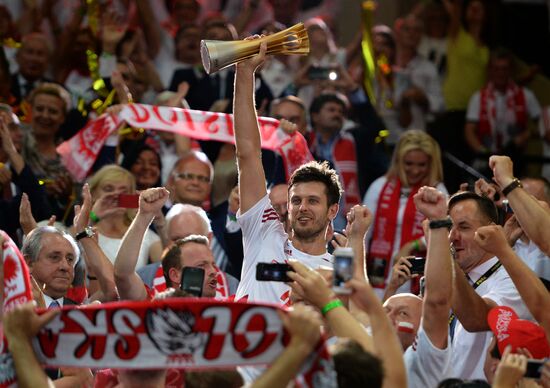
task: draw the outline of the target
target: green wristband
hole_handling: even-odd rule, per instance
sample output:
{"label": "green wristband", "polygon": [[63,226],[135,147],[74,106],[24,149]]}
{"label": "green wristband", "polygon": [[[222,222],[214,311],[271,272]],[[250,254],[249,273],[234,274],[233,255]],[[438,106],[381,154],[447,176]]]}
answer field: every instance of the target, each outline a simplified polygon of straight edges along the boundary
{"label": "green wristband", "polygon": [[92,211],[90,211],[89,216],[90,219],[94,224],[100,221],[99,217]]}
{"label": "green wristband", "polygon": [[342,301],[340,299],[336,299],[334,300],[329,302],[323,307],[321,311],[323,316],[326,316],[327,313],[334,309],[343,305]]}
{"label": "green wristband", "polygon": [[417,239],[412,241],[412,245],[414,250],[419,251],[420,249],[420,245],[418,240]]}

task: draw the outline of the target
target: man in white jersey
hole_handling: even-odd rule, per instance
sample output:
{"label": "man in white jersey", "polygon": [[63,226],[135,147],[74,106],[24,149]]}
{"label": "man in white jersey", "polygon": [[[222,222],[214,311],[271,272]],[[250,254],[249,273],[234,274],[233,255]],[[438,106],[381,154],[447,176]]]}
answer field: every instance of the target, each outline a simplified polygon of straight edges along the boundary
{"label": "man in white jersey", "polygon": [[342,192],[337,173],[326,165],[312,162],[302,166],[296,170],[290,179],[288,194],[288,219],[290,227],[288,236],[268,198],[265,181],[265,175],[260,157],[261,143],[254,99],[254,72],[264,62],[266,47],[263,43],[260,53],[251,59],[238,63],[236,67],[234,104],[234,116],[235,138],[238,162],[240,203],[238,218],[243,234],[244,257],[241,280],[236,296],[237,300],[241,299],[279,303],[288,303],[289,287],[280,282],[259,282],[255,279],[257,262],[284,262],[290,258],[294,258],[315,269],[322,265],[332,267],[332,256],[326,252],[326,238],[327,228],[338,212],[338,203]]}

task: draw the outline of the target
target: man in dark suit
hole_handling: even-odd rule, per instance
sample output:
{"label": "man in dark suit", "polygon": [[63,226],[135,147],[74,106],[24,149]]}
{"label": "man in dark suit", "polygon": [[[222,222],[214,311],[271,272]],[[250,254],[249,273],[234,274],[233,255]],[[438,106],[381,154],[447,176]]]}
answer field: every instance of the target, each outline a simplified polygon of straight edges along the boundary
{"label": "man in dark suit", "polygon": [[22,253],[29,267],[29,272],[41,291],[47,308],[61,307],[65,305],[73,305],[77,303],[65,297],[72,283],[74,276],[74,270],[80,251],[75,241],[72,236],[53,227],[46,226],[36,228],[28,234],[22,248]]}
{"label": "man in dark suit", "polygon": [[47,37],[40,33],[31,33],[26,35],[22,39],[21,46],[16,54],[16,58],[19,68],[18,72],[11,75],[11,93],[16,99],[18,103],[28,95],[39,83],[47,80],[45,77],[51,55],[51,49]]}

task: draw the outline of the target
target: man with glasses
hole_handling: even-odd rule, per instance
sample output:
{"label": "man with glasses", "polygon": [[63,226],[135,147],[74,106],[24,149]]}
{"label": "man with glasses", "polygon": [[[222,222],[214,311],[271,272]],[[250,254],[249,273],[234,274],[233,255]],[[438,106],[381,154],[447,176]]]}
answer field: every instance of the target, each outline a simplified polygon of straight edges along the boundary
{"label": "man with glasses", "polygon": [[178,160],[174,166],[170,177],[167,183],[167,186],[171,192],[171,199],[173,203],[183,203],[203,207],[204,202],[208,200],[212,188],[213,168],[212,164],[204,153],[196,151],[192,152]]}

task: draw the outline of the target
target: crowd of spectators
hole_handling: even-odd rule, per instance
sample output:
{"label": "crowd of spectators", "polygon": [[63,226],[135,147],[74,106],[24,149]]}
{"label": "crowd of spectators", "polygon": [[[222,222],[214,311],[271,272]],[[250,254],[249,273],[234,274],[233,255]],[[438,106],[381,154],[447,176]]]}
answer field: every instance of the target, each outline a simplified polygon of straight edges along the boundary
{"label": "crowd of spectators", "polygon": [[[391,3],[271,0],[97,0],[0,1],[0,229],[19,246],[29,268],[36,305],[49,310],[38,315],[30,304],[3,315],[3,324],[21,386],[164,386],[175,379],[182,386],[237,386],[270,387],[291,385],[324,333],[340,387],[550,387],[550,295],[550,181],[549,167],[533,168],[530,159],[543,160],[550,147],[550,107],[543,107],[528,86],[536,73],[550,77],[547,58],[527,50],[513,33],[494,39],[493,26],[533,17],[546,26],[525,26],[525,31],[538,31],[543,45],[549,43],[548,5],[543,1],[518,1],[450,0],[419,2],[389,25],[372,25],[377,10]],[[264,368],[245,366],[223,372],[181,373],[174,369],[150,372],[77,368],[44,369],[37,362],[29,342],[62,306],[123,301],[152,301],[173,287],[176,298],[190,297],[180,290],[183,268],[201,268],[204,274],[201,297],[279,305],[287,311],[281,318],[292,339],[274,363]],[[205,140],[171,132],[122,125],[103,141],[86,177],[81,180],[59,147],[103,115],[117,117],[134,103],[233,114],[234,142]],[[308,31],[310,51],[306,56],[265,55],[265,44],[254,57],[209,75],[201,65],[201,39],[227,41],[280,31],[302,21]],[[283,153],[261,147],[259,116],[279,119],[278,136],[304,140],[303,160],[314,159],[290,172]],[[352,247],[354,269],[343,295],[333,289],[334,248]],[[337,17],[344,7],[355,7],[362,24],[346,47],[337,44]],[[255,267],[262,262],[289,263],[288,282],[258,282]],[[541,364],[537,377],[524,377],[529,362]],[[536,156],[529,145],[538,137],[544,150]],[[529,65],[527,74],[517,71],[519,60]],[[504,315],[516,323],[503,328]]]}

